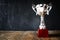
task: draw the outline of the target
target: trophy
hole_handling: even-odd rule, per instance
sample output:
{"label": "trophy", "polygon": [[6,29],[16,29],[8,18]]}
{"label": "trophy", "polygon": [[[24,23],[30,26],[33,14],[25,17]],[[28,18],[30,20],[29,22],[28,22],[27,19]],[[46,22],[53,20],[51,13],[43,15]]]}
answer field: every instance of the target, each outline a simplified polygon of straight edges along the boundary
{"label": "trophy", "polygon": [[45,24],[44,17],[46,14],[49,15],[49,12],[52,8],[53,7],[49,4],[40,4],[34,5],[33,3],[32,8],[36,14],[37,15],[39,15],[41,20],[40,23],[37,34],[39,38],[40,37],[48,37],[48,29],[47,29]]}

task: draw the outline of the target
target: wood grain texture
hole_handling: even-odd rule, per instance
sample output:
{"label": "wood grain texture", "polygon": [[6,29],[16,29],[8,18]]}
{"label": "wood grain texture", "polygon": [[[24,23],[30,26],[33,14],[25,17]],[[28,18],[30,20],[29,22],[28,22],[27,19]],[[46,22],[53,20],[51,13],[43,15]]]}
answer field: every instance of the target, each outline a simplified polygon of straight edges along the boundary
{"label": "wood grain texture", "polygon": [[41,37],[43,38],[38,38],[37,36],[37,32],[35,31],[0,31],[0,40],[60,40],[60,37],[51,37],[45,38]]}

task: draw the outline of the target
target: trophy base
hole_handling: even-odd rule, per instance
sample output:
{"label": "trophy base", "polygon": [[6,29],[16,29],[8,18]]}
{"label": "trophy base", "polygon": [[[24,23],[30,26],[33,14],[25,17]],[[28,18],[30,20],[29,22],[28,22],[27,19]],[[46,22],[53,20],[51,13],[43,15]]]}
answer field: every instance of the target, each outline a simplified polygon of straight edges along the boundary
{"label": "trophy base", "polygon": [[38,34],[37,32],[38,37],[48,37],[48,29],[38,29]]}

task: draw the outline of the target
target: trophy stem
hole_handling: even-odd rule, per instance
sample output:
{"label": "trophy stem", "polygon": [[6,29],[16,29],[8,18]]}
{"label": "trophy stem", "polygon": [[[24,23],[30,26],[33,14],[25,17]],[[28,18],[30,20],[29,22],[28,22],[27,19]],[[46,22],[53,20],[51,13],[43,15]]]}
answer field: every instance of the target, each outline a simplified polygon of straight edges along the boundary
{"label": "trophy stem", "polygon": [[44,16],[41,16],[40,19],[41,19],[39,27],[39,29],[45,29],[46,28],[44,18]]}

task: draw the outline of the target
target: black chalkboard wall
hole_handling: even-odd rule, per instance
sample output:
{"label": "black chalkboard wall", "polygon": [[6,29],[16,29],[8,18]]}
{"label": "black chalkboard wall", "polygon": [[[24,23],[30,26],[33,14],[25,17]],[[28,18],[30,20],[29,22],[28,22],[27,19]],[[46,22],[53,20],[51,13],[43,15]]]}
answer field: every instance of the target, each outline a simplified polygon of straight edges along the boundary
{"label": "black chalkboard wall", "polygon": [[34,11],[33,11],[31,7],[33,3],[34,4],[43,3],[47,3],[51,2],[53,7],[51,11],[50,10],[50,15],[46,15],[45,17],[45,21],[46,25],[49,30],[59,30],[60,28],[60,11],[59,13],[60,9],[60,6],[59,1],[49,0],[0,0],[0,30],[37,30],[39,25],[39,20],[40,20],[39,16],[36,16]]}

